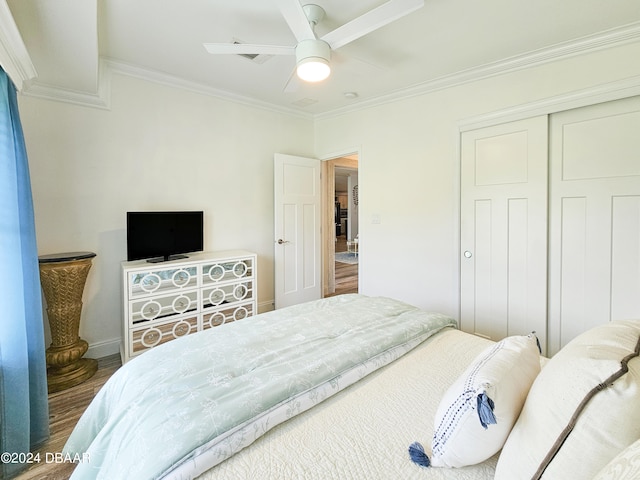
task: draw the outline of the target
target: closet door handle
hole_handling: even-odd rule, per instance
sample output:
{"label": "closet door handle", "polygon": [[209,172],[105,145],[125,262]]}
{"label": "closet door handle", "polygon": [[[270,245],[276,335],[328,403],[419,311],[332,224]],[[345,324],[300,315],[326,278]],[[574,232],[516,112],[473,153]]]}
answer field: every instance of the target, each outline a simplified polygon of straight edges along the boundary
{"label": "closet door handle", "polygon": [[466,251],[465,250],[463,254],[464,256],[464,257],[468,259],[472,257],[472,252],[471,252],[467,250]]}

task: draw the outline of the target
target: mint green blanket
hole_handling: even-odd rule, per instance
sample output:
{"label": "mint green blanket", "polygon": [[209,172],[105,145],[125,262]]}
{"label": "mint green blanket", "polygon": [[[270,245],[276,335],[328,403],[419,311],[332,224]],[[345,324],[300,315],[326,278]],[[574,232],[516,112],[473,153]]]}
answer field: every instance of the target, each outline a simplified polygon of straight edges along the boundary
{"label": "mint green blanket", "polygon": [[132,360],[116,372],[98,394],[81,418],[64,448],[64,453],[82,458],[71,479],[119,479],[192,478],[234,454],[279,423],[311,407],[375,370],[393,361],[444,327],[457,325],[454,320],[441,314],[429,313],[401,302],[385,298],[371,298],[360,295],[343,295],[270,312],[178,339],[155,348]]}

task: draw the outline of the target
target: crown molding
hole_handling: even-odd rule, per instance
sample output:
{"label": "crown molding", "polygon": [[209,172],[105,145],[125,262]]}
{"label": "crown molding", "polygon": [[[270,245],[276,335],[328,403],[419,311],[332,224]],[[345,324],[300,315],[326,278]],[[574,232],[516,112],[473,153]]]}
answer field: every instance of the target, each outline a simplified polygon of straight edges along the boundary
{"label": "crown molding", "polygon": [[111,109],[111,75],[118,74],[138,78],[143,80],[232,102],[277,113],[285,114],[307,119],[313,119],[313,114],[283,107],[207,86],[196,82],[192,82],[178,77],[101,57],[99,63],[98,89],[97,93],[75,91],[33,81],[20,92],[25,95],[50,100],[90,107],[105,109]]}
{"label": "crown molding", "polygon": [[315,115],[315,119],[325,119],[368,108],[441,90],[455,86],[459,86],[476,81],[525,69],[576,56],[640,41],[640,22],[635,22],[630,24],[601,32],[508,58],[444,76],[384,95],[358,102],[346,107]]}
{"label": "crown molding", "polygon": [[[110,109],[111,74],[115,73],[132,77],[256,108],[306,119],[326,119],[388,103],[421,95],[524,69],[542,65],[559,60],[640,41],[640,22],[635,22],[630,24],[505,59],[444,76],[387,94],[354,103],[348,106],[322,113],[314,114],[261,101],[160,72],[104,58],[100,59],[99,65],[98,88],[96,93],[72,91],[49,85],[41,84],[36,81],[26,82],[21,92],[25,95],[97,108]],[[31,73],[35,76],[35,70],[29,60],[20,78],[26,81]],[[5,29],[2,7],[6,6],[6,0],[0,0],[0,33],[4,33]],[[0,47],[4,46],[2,36],[0,36]],[[0,60],[3,60],[2,52],[0,48]]]}
{"label": "crown molding", "polygon": [[110,73],[103,61],[99,61],[97,87],[97,93],[72,90],[41,83],[36,80],[30,82],[28,86],[21,92],[23,95],[78,105],[109,110],[110,109],[111,79]]}
{"label": "crown molding", "polygon": [[38,75],[26,48],[10,10],[5,0],[0,0],[0,64],[12,80],[17,89],[21,91],[25,83]]}
{"label": "crown molding", "polygon": [[598,85],[525,104],[515,106],[505,109],[464,119],[458,122],[458,128],[460,132],[472,130],[524,119],[539,115],[548,115],[568,110],[596,104],[640,95],[640,74],[623,79]]}
{"label": "crown molding", "polygon": [[103,60],[111,72],[136,78],[208,96],[272,112],[296,116],[307,119],[313,119],[313,115],[309,113],[296,110],[257,100],[220,89],[213,88],[203,84],[186,80],[175,76],[109,59]]}

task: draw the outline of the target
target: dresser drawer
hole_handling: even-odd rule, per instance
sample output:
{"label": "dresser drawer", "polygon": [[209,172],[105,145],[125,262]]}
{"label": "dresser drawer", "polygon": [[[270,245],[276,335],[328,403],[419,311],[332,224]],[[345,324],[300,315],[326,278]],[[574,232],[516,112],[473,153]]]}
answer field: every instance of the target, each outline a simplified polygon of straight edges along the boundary
{"label": "dresser drawer", "polygon": [[143,298],[131,301],[129,305],[129,320],[131,327],[141,322],[165,318],[171,316],[181,315],[190,312],[199,312],[199,294],[198,290],[192,290],[190,291],[181,291],[168,295]]}
{"label": "dresser drawer", "polygon": [[130,350],[133,356],[156,346],[186,335],[192,334],[198,331],[198,315],[186,316],[164,322],[153,322],[137,328],[132,329],[130,333]]}
{"label": "dresser drawer", "polygon": [[128,288],[129,299],[161,294],[162,292],[189,289],[198,287],[198,270],[196,266],[185,267],[179,267],[160,269],[151,269],[144,271],[129,272],[128,277]]}
{"label": "dresser drawer", "polygon": [[202,309],[220,306],[225,304],[236,303],[245,300],[253,299],[254,291],[254,280],[247,280],[238,282],[208,287],[202,289]]}
{"label": "dresser drawer", "polygon": [[220,262],[214,262],[202,265],[202,285],[205,286],[228,282],[246,278],[253,278],[255,269],[254,261],[256,260],[252,257],[235,260]]}
{"label": "dresser drawer", "polygon": [[202,326],[203,330],[219,326],[223,324],[247,318],[256,314],[255,309],[255,303],[254,301],[215,309],[209,309],[202,314]]}

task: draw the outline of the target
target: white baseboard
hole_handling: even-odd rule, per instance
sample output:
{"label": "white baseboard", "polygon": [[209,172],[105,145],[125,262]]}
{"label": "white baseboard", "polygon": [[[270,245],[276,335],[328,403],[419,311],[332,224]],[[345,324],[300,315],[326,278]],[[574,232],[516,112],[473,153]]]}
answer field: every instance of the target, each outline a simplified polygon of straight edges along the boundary
{"label": "white baseboard", "polygon": [[120,350],[121,338],[113,339],[95,343],[90,345],[85,357],[89,358],[93,358],[97,359],[116,354],[119,354]]}
{"label": "white baseboard", "polygon": [[268,300],[270,301],[259,303],[257,306],[258,314],[263,313],[274,310],[275,308],[275,301],[273,300]]}

